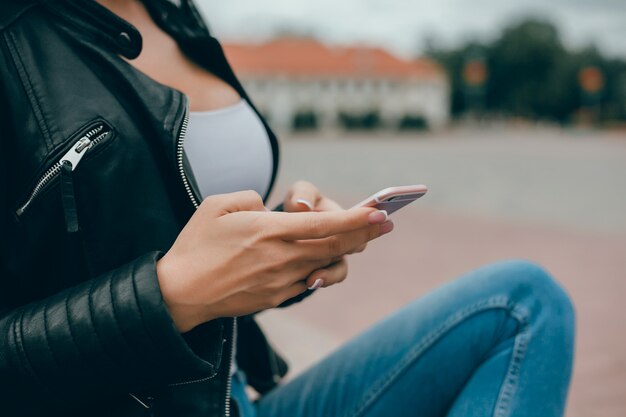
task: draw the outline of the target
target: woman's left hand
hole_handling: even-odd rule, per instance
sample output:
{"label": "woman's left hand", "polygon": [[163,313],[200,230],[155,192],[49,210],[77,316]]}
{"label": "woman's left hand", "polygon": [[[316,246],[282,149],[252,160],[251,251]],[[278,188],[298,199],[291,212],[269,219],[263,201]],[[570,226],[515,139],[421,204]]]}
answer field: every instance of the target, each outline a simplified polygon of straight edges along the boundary
{"label": "woman's left hand", "polygon": [[[295,212],[318,211],[318,212],[344,210],[338,203],[331,199],[322,195],[316,186],[309,182],[303,181],[298,181],[290,187],[283,202],[284,212]],[[348,269],[345,257],[341,257],[334,260],[334,262],[323,268],[315,270],[307,277],[306,282],[309,289],[316,289],[320,287],[327,287],[342,282],[347,277]],[[350,253],[362,252],[366,248],[365,244]]]}

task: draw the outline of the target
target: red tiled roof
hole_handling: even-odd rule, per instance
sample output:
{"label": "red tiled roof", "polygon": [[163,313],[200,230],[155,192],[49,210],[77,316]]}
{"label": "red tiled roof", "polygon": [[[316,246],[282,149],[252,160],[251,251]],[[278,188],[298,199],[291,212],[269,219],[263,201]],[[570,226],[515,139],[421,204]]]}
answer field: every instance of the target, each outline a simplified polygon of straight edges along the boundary
{"label": "red tiled roof", "polygon": [[327,46],[316,40],[304,38],[279,38],[262,44],[224,43],[224,50],[231,64],[237,73],[243,76],[254,76],[281,75],[307,77],[394,78],[439,79],[446,78],[443,70],[434,62],[425,58],[414,60],[404,60],[380,48],[364,47],[333,47]]}

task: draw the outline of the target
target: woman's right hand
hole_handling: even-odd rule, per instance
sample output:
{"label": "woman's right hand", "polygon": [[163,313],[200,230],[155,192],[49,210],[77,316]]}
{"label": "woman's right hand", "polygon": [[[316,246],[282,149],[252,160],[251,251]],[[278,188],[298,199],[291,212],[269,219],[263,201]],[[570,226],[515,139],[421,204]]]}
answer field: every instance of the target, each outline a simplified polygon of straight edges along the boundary
{"label": "woman's right hand", "polygon": [[166,304],[179,331],[185,332],[204,322],[220,317],[235,317],[274,307],[306,290],[305,278],[313,271],[330,264],[335,260],[381,235],[380,225],[387,220],[384,214],[373,208],[358,208],[340,211],[292,213],[272,212],[266,209],[260,196],[252,190],[212,196],[205,199],[181,232],[172,247],[157,263],[158,280]]}

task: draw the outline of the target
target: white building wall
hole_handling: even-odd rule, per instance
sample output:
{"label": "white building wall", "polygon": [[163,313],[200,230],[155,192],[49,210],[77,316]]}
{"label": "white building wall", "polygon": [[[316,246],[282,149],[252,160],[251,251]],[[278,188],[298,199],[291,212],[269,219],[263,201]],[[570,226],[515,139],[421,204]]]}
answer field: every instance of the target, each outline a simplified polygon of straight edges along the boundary
{"label": "white building wall", "polygon": [[242,81],[257,106],[270,120],[273,126],[283,130],[291,128],[294,117],[298,112],[311,111],[315,113],[322,127],[333,127],[338,125],[338,116],[342,111],[355,114],[361,114],[371,111],[378,111],[384,124],[394,128],[404,116],[423,116],[431,129],[439,129],[445,126],[449,119],[449,88],[446,81],[375,79],[309,78],[290,78],[284,77],[250,78],[243,76]]}

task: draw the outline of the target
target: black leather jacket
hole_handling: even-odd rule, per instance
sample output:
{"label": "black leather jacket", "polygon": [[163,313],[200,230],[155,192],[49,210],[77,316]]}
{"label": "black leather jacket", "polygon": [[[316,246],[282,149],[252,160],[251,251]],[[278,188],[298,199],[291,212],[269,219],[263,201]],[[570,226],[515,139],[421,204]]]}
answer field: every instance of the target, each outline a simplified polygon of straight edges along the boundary
{"label": "black leather jacket", "polygon": [[[233,319],[213,320],[182,336],[176,330],[164,304],[156,278],[155,263],[171,245],[195,209],[197,198],[182,150],[188,109],[186,96],[147,77],[119,57],[134,58],[141,52],[141,37],[136,29],[92,0],[3,0],[0,4],[0,284],[0,416],[221,416],[227,414],[228,371],[232,346]],[[149,0],[145,4],[156,23],[176,39],[183,51],[193,60],[226,81],[248,99],[227,62],[218,42],[212,37],[190,1]],[[286,371],[285,363],[275,355],[251,317],[239,318],[237,364],[247,372],[250,383],[262,392],[271,389]],[[276,175],[278,151],[275,137],[268,128],[273,146]]]}

